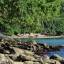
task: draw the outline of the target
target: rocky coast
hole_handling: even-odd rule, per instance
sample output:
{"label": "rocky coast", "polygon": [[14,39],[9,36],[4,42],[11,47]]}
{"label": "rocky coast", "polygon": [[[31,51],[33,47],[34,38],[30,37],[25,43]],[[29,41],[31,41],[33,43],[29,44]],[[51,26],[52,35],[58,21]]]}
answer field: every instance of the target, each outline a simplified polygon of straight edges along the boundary
{"label": "rocky coast", "polygon": [[[63,48],[64,46],[51,46],[44,44],[30,43],[31,44],[27,43],[20,43],[22,44],[18,43],[14,45],[10,44],[9,40],[8,42],[6,41],[5,43],[1,43],[0,46],[0,64],[64,64],[64,58],[56,54],[52,55],[53,56],[48,56],[47,53],[49,51],[56,51],[61,49],[59,48]],[[19,48],[19,46],[20,46],[20,47]]]}
{"label": "rocky coast", "polygon": [[4,52],[0,53],[0,57],[1,61],[0,59],[0,64],[64,64],[64,59],[61,57],[57,55],[52,55],[54,56],[49,57],[46,55],[41,56],[36,54],[33,52],[26,50],[21,49],[14,47],[13,48],[15,52],[16,53],[9,53],[11,54],[8,53],[9,51],[4,54]]}

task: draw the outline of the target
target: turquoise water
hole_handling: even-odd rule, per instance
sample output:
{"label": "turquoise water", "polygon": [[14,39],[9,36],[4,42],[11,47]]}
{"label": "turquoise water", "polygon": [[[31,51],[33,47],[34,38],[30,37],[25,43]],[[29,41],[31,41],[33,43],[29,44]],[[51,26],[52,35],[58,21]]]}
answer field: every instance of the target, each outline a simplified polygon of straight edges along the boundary
{"label": "turquoise water", "polygon": [[[37,38],[33,39],[37,41],[35,42],[42,43],[46,43],[46,44],[55,46],[58,45],[64,45],[64,38]],[[49,57],[50,56],[54,54],[57,54],[63,57],[64,57],[64,49],[59,50],[61,51],[57,51],[53,52],[53,51],[48,53]],[[20,39],[26,41],[29,39],[26,38],[24,39]]]}
{"label": "turquoise water", "polygon": [[[55,46],[60,45],[64,45],[64,38],[56,38],[58,39],[53,38],[49,39],[50,38],[46,39],[34,39],[38,42],[41,43],[47,43],[49,45],[54,45]],[[53,51],[48,53],[49,57],[50,56],[54,54],[57,54],[63,57],[64,57],[64,48],[59,51],[54,51],[56,52]]]}
{"label": "turquoise water", "polygon": [[[49,45],[64,45],[64,38],[35,38],[34,40],[38,43],[45,43]],[[30,39],[27,38],[22,38],[21,41],[26,41]]]}
{"label": "turquoise water", "polygon": [[40,38],[42,39],[38,38],[40,39],[34,39],[39,43],[47,43],[49,45],[64,45],[64,38],[55,38],[57,39],[53,38]]}

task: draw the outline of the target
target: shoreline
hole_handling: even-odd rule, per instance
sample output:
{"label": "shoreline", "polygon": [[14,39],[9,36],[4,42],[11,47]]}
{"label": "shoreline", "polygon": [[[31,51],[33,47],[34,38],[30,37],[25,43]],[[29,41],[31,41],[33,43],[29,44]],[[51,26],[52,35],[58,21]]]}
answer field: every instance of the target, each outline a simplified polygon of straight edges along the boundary
{"label": "shoreline", "polygon": [[35,34],[20,34],[16,35],[9,36],[7,37],[16,38],[64,38],[64,35],[58,36],[51,36],[47,35]]}
{"label": "shoreline", "polygon": [[[50,46],[45,44],[37,44],[37,43],[34,44],[35,43],[31,44],[31,45],[30,44],[28,45],[28,43],[23,43],[23,44],[20,44],[20,43],[19,44],[16,44],[16,46],[13,45],[13,44],[10,45],[10,42],[8,41],[8,43],[4,43],[4,41],[3,42],[4,44],[2,44],[0,45],[0,56],[2,60],[0,60],[0,61],[2,64],[42,64],[45,63],[45,64],[64,64],[64,56],[61,55],[59,55],[59,53],[54,53],[54,54],[53,53],[52,54],[50,53],[52,50],[53,52],[59,51],[60,52],[60,49],[64,48],[64,46]],[[3,46],[3,45],[5,45]],[[3,60],[3,62],[2,61]],[[9,44],[8,43],[9,43]],[[26,44],[27,44],[27,45]],[[11,45],[12,45],[12,46]],[[30,45],[30,46],[29,45]],[[20,47],[19,46],[20,46]],[[3,63],[4,62],[4,63]]]}

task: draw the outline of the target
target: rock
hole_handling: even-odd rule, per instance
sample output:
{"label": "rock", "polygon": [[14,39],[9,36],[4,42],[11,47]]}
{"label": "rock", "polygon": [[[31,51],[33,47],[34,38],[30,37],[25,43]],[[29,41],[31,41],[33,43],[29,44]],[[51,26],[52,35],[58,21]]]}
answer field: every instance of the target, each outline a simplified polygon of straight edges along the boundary
{"label": "rock", "polygon": [[43,63],[46,64],[50,64],[48,63]]}
{"label": "rock", "polygon": [[13,55],[14,54],[10,55],[9,54],[9,58],[13,60],[14,62],[16,60],[18,55],[17,54]]}
{"label": "rock", "polygon": [[25,61],[24,64],[42,64],[38,62],[29,61]]}
{"label": "rock", "polygon": [[14,47],[15,53],[16,51],[15,55],[10,55],[10,58],[16,61],[36,61],[36,59],[34,57],[34,53],[30,51],[25,50],[17,48]]}
{"label": "rock", "polygon": [[22,61],[23,62],[27,60],[24,56],[19,55],[19,57],[18,55],[16,61]]}
{"label": "rock", "polygon": [[22,62],[14,62],[14,64],[25,64]]}
{"label": "rock", "polygon": [[12,64],[14,63],[10,60],[12,59],[10,59],[6,56],[4,54],[0,54],[0,64]]}
{"label": "rock", "polygon": [[52,59],[57,59],[57,57],[53,55],[49,58]]}
{"label": "rock", "polygon": [[6,48],[7,47],[10,47],[10,44],[9,43],[5,43]]}
{"label": "rock", "polygon": [[33,56],[34,54],[34,52],[28,51],[25,50],[24,53],[26,55]]}
{"label": "rock", "polygon": [[6,53],[15,54],[15,50],[12,48],[14,47],[12,47],[7,43],[3,44],[2,43],[0,49],[2,53]]}
{"label": "rock", "polygon": [[16,60],[17,61],[23,61],[21,62],[28,61],[36,61],[36,59],[35,58],[31,56],[27,56],[23,54],[24,55],[19,55]]}
{"label": "rock", "polygon": [[41,57],[41,56],[34,54],[34,58],[36,59]]}
{"label": "rock", "polygon": [[64,60],[60,61],[62,63],[60,64],[64,64]]}
{"label": "rock", "polygon": [[14,60],[15,61],[23,61],[21,62],[28,61],[36,61],[36,59],[32,56],[28,55],[28,56],[24,54],[19,54],[21,55],[14,54],[16,55],[9,55],[10,59]]}
{"label": "rock", "polygon": [[49,46],[45,43],[36,43],[39,45],[44,47]]}
{"label": "rock", "polygon": [[[16,53],[14,54],[0,54],[0,64],[59,64],[63,64],[64,62],[60,60],[63,60],[63,58],[58,55],[56,55],[56,54],[50,57],[50,58],[46,55],[41,56],[39,55],[34,54],[33,52],[21,49],[17,48],[13,47],[15,48],[13,48]],[[10,46],[10,48],[11,48],[11,47]],[[6,51],[6,50],[5,49],[5,51]],[[8,50],[7,49],[7,51],[8,51]],[[62,63],[60,63],[60,62],[61,62]]]}
{"label": "rock", "polygon": [[15,54],[15,51],[12,47],[8,49],[10,53],[11,54]]}
{"label": "rock", "polygon": [[24,54],[25,50],[14,47],[14,49],[16,53],[14,54],[21,55],[19,54]]}
{"label": "rock", "polygon": [[33,64],[33,61],[25,61],[24,64]]}
{"label": "rock", "polygon": [[61,64],[58,60],[54,60],[52,59],[47,63],[52,64]]}
{"label": "rock", "polygon": [[43,64],[43,60],[44,59],[40,58],[38,59],[41,64]]}
{"label": "rock", "polygon": [[27,59],[25,60],[32,61],[36,61],[36,59],[32,56],[23,56]]}
{"label": "rock", "polygon": [[1,46],[0,49],[0,53],[5,53],[5,51]]}
{"label": "rock", "polygon": [[11,53],[7,50],[6,49],[4,53],[6,54],[10,54]]}
{"label": "rock", "polygon": [[60,46],[49,46],[49,51],[58,51],[62,48],[64,47]]}
{"label": "rock", "polygon": [[32,63],[35,64],[40,64],[42,63],[36,62]]}
{"label": "rock", "polygon": [[56,64],[62,64],[58,61],[55,61]]}
{"label": "rock", "polygon": [[61,61],[64,60],[62,57],[56,54],[53,55],[49,58],[52,59],[53,59]]}
{"label": "rock", "polygon": [[39,58],[39,62],[42,64],[49,64],[47,63],[51,61],[50,60],[48,56],[47,55]]}
{"label": "rock", "polygon": [[49,56],[47,55],[43,55],[43,59],[44,59],[48,60],[49,58]]}

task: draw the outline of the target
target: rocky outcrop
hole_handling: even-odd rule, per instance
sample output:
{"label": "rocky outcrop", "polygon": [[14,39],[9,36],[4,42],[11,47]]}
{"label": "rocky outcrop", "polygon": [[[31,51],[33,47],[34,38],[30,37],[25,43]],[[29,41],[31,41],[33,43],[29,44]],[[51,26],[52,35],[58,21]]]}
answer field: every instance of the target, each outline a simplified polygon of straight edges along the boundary
{"label": "rocky outcrop", "polygon": [[56,46],[48,45],[44,43],[45,44],[40,43],[32,44],[34,43],[25,42],[21,42],[16,45],[19,47],[19,48],[27,50],[32,51],[36,54],[40,55],[47,54],[49,52],[54,51],[58,51],[62,48],[64,48],[64,46],[58,45],[60,46]]}
{"label": "rocky outcrop", "polygon": [[53,54],[54,58],[52,56],[50,57],[46,55],[41,56],[39,55],[33,54],[35,53],[27,50],[20,49],[15,47],[12,49],[14,49],[16,53],[14,54],[4,54],[0,53],[0,64],[63,64],[64,62],[63,63],[63,58],[58,55],[55,54],[54,56]]}
{"label": "rocky outcrop", "polygon": [[[35,47],[39,47],[38,51],[36,51],[37,53],[36,55],[34,51],[33,52],[31,50],[20,49],[21,48],[13,47],[6,43],[5,44],[1,44],[1,46],[0,46],[1,48],[0,48],[0,64],[64,64],[64,58],[61,57],[59,55],[55,54],[50,57],[47,54],[43,54],[43,51],[42,50],[44,49],[44,50],[48,50],[49,49],[49,46],[48,45],[43,45],[41,46],[41,45]],[[41,53],[42,55],[40,55],[38,53]],[[42,51],[42,53],[41,52]],[[41,51],[40,50],[41,50]]]}

